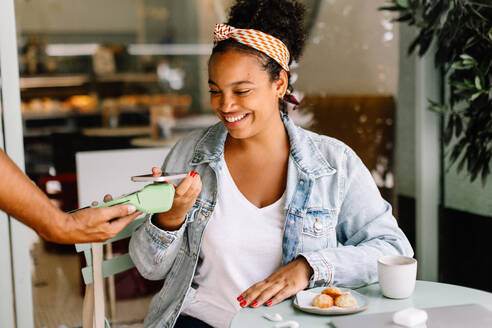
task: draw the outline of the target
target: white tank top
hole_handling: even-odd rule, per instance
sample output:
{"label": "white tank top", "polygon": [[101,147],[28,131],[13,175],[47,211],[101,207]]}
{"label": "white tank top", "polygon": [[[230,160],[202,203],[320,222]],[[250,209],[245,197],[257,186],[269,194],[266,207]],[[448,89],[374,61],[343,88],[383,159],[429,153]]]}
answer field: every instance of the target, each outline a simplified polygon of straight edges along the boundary
{"label": "white tank top", "polygon": [[274,203],[263,208],[258,208],[250,202],[239,190],[235,184],[223,158],[222,169],[218,177],[218,192],[216,205],[205,230],[201,246],[200,259],[194,279],[194,285],[198,285],[195,295],[185,308],[182,313],[199,319],[214,327],[229,327],[233,317],[240,308],[237,298],[241,293],[256,283],[265,279],[281,266],[282,258],[282,242],[285,217],[284,208],[285,194]]}

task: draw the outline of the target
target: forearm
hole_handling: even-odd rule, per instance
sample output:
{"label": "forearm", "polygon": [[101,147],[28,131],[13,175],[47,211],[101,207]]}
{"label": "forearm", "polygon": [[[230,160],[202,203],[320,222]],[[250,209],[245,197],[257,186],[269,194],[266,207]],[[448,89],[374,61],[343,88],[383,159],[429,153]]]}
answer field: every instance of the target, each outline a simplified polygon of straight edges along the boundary
{"label": "forearm", "polygon": [[400,255],[413,256],[411,248],[407,246],[405,241],[399,242],[395,241],[391,243],[382,239],[375,239],[356,246],[350,245],[333,248],[305,254],[301,254],[307,259],[314,271],[313,281],[325,281],[324,285],[331,284],[340,285],[348,287],[359,287],[377,281],[377,262],[378,258],[384,255]]}
{"label": "forearm", "polygon": [[337,242],[342,246],[331,248],[323,249],[318,252],[304,254],[314,271],[314,280],[325,280],[329,283],[355,287],[377,281],[377,261],[380,256],[395,254],[413,256],[413,251],[407,238],[398,226],[396,221],[392,214],[392,208],[381,196],[370,173],[359,158],[351,151],[346,151],[346,162],[341,166],[346,168],[346,176],[341,187],[343,196],[340,201],[341,205],[336,224],[336,232]]}
{"label": "forearm", "polygon": [[152,224],[150,218],[146,218],[146,222],[137,229],[132,235],[130,242],[129,253],[139,272],[144,278],[152,280],[159,280],[164,278],[169,271],[177,255],[183,239],[183,235],[185,227],[181,227],[179,230],[170,232],[162,230]]}
{"label": "forearm", "polygon": [[[301,253],[308,261],[314,271],[313,281],[326,281],[326,284],[332,284],[343,285],[347,287],[357,287],[377,281],[377,260],[384,255],[401,255],[412,256],[413,252],[412,248],[404,234],[398,227],[395,220],[391,215],[391,207],[388,205],[381,215],[377,216],[370,221],[364,220],[364,224],[357,227],[356,231],[350,234],[350,239],[339,238],[345,234],[341,232],[343,225],[339,226],[338,240],[344,244],[338,247],[322,249],[318,251],[305,254]],[[350,222],[355,222],[356,221],[353,217]]]}
{"label": "forearm", "polygon": [[57,230],[61,230],[65,223],[67,215],[54,206],[47,197],[8,157],[3,151],[0,151],[0,171],[4,175],[0,182],[0,208],[23,223],[34,229],[45,238],[50,239],[50,235]]}

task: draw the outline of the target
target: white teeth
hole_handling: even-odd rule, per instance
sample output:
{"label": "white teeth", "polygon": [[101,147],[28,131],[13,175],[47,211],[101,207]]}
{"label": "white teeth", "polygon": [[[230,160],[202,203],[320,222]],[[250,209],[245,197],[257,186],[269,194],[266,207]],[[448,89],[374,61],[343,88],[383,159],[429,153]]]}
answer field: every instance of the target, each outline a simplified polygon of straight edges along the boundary
{"label": "white teeth", "polygon": [[228,122],[235,122],[239,120],[240,120],[246,116],[246,114],[242,114],[244,115],[233,117],[224,117],[224,119]]}

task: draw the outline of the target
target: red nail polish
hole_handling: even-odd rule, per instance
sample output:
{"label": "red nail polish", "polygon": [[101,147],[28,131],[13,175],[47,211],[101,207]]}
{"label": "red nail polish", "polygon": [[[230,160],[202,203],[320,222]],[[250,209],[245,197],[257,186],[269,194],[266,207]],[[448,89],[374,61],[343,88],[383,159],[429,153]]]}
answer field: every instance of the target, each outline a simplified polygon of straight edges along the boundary
{"label": "red nail polish", "polygon": [[189,174],[189,176],[192,176],[193,177],[194,170],[193,172],[192,170]]}
{"label": "red nail polish", "polygon": [[270,300],[266,302],[266,304],[267,306],[271,306],[272,304],[272,300]]}
{"label": "red nail polish", "polygon": [[246,305],[246,301],[242,301],[240,304],[241,307],[244,307]]}
{"label": "red nail polish", "polygon": [[241,294],[237,299],[237,301],[241,302],[244,298]]}
{"label": "red nail polish", "polygon": [[252,307],[256,307],[258,305],[257,301],[254,301],[253,304],[252,302],[250,306]]}

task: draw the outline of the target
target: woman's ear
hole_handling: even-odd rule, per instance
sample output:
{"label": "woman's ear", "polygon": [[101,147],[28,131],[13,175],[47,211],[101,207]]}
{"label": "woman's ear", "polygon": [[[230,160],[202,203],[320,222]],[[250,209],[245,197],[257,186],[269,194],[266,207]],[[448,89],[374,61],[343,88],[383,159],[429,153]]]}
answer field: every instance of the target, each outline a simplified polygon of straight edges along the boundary
{"label": "woman's ear", "polygon": [[286,71],[282,69],[280,72],[279,77],[279,79],[275,81],[275,86],[277,93],[278,97],[282,99],[286,92],[288,87],[288,75]]}

